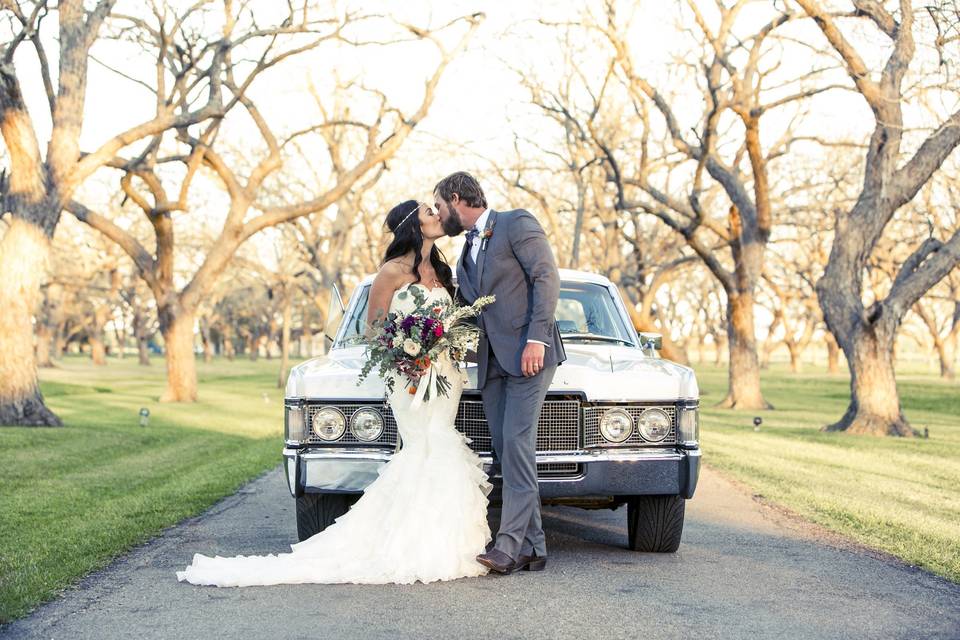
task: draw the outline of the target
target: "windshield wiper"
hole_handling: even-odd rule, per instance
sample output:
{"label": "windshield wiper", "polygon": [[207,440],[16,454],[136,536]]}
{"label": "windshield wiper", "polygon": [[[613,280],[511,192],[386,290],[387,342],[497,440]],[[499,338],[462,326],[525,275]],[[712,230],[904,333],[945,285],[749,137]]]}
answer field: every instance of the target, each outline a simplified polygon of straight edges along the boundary
{"label": "windshield wiper", "polygon": [[561,338],[565,340],[568,339],[574,339],[595,340],[605,342],[619,343],[631,346],[634,346],[632,342],[619,338],[591,333],[561,333]]}

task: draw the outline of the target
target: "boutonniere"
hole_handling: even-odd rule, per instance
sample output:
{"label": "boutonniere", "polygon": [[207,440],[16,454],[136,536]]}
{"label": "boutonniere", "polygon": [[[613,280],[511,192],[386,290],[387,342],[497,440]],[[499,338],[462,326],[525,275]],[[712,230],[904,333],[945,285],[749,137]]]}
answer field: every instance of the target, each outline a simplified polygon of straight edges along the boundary
{"label": "boutonniere", "polygon": [[489,240],[493,234],[493,228],[492,227],[485,229],[482,235],[482,240],[480,248],[481,251],[485,251]]}

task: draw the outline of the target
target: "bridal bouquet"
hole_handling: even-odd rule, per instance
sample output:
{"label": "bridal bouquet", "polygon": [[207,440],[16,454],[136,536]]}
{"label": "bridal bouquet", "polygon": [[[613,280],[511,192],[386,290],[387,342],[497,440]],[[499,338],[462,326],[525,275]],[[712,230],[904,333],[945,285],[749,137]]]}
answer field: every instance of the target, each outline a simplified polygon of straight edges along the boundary
{"label": "bridal bouquet", "polygon": [[366,360],[358,380],[358,385],[375,369],[384,381],[388,395],[392,393],[397,379],[405,379],[407,393],[415,395],[414,404],[430,400],[432,388],[436,393],[446,397],[451,386],[451,382],[431,365],[445,353],[455,365],[463,360],[468,350],[476,350],[480,332],[479,328],[461,320],[478,315],[481,310],[495,300],[495,296],[485,296],[477,299],[472,305],[462,306],[447,302],[426,305],[426,296],[420,288],[413,287],[398,294],[400,300],[412,295],[417,308],[408,315],[391,312],[374,327],[374,331],[367,343]]}

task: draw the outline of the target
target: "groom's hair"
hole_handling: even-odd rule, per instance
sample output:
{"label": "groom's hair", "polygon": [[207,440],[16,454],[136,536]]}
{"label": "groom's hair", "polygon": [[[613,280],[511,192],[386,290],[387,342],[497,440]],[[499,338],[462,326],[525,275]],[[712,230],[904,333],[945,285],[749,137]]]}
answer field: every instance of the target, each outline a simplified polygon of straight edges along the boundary
{"label": "groom's hair", "polygon": [[447,176],[437,183],[434,192],[440,196],[447,203],[451,202],[453,195],[457,194],[461,200],[471,207],[484,208],[488,206],[483,190],[477,180],[467,172],[460,171]]}

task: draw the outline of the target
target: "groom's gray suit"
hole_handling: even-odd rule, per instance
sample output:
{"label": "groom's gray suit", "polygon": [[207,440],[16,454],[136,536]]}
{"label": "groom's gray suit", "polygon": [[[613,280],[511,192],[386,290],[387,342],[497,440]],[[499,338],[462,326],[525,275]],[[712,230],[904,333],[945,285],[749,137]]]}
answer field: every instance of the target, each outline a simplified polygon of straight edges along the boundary
{"label": "groom's gray suit", "polygon": [[[484,228],[473,241],[481,246],[475,262],[472,258],[471,243],[467,242],[457,264],[459,296],[470,304],[480,296],[495,295],[496,301],[479,315],[478,323],[483,332],[478,349],[478,380],[495,452],[501,464],[503,480],[501,524],[494,547],[515,559],[520,555],[547,556],[542,527],[535,455],[537,424],[544,399],[558,364],[566,358],[555,322],[555,314],[560,288],[560,280],[555,260],[543,229],[534,216],[525,210],[498,212],[490,210]],[[529,340],[546,344],[543,370],[531,377],[524,377],[521,368],[521,355]]]}

